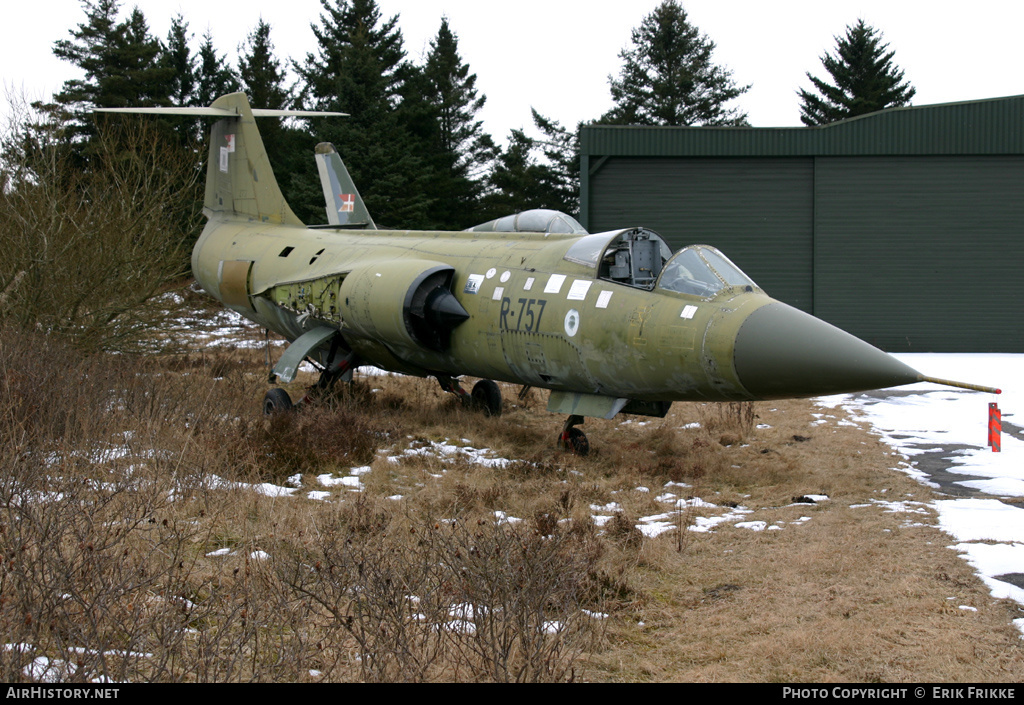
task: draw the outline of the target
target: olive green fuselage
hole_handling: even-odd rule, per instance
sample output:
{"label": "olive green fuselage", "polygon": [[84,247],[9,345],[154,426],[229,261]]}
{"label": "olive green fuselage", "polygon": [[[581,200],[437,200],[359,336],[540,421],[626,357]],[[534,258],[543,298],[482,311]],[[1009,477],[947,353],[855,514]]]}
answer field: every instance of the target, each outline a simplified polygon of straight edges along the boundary
{"label": "olive green fuselage", "polygon": [[[274,367],[281,380],[290,381],[302,359],[309,357],[325,367],[321,382],[327,385],[361,363],[407,374],[438,377],[446,389],[459,391],[451,378],[465,375],[550,389],[548,410],[569,414],[563,441],[578,416],[612,417],[619,412],[664,415],[673,400],[742,400],[816,396],[910,384],[923,377],[889,355],[811,315],[769,298],[741,270],[713,247],[695,244],[672,255],[659,235],[642,227],[590,235],[569,216],[551,211],[527,211],[478,225],[470,232],[423,232],[378,230],[333,145],[320,144],[315,151],[330,227],[306,227],[292,212],[279,189],[256,125],[256,115],[308,117],[303,111],[252,111],[244,92],[219,97],[209,108],[131,108],[138,111],[219,117],[211,130],[204,209],[209,221],[192,254],[193,273],[204,288],[226,306],[293,341]],[[493,402],[492,385],[480,387]]]}
{"label": "olive green fuselage", "polygon": [[[411,375],[467,375],[562,391],[647,401],[754,399],[737,378],[734,362],[734,340],[748,314],[774,301],[755,287],[730,287],[708,299],[675,292],[637,288],[597,277],[596,268],[563,259],[567,250],[580,236],[530,233],[350,231],[255,223],[249,220],[216,218],[209,222],[193,253],[193,272],[206,290],[232,309],[292,341],[315,326],[334,326],[363,363]],[[433,266],[454,267],[450,290],[470,317],[453,328],[445,350],[430,349],[408,334],[402,301],[416,275]],[[325,357],[326,346],[315,353]]]}

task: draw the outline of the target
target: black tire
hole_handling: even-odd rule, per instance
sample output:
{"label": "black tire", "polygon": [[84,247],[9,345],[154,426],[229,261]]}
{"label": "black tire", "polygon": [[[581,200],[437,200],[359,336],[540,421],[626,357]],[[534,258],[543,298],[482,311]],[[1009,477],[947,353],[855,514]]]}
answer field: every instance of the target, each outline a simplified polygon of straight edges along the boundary
{"label": "black tire", "polygon": [[559,439],[559,445],[562,450],[569,452],[581,457],[586,457],[589,453],[589,441],[584,433],[576,427],[571,427],[568,432],[568,436],[566,440]]}
{"label": "black tire", "polygon": [[263,411],[264,415],[271,415],[291,411],[293,407],[291,400],[287,392],[281,388],[276,387],[268,390],[265,395],[263,402]]}
{"label": "black tire", "polygon": [[494,381],[485,379],[477,382],[474,386],[471,393],[472,401],[475,408],[479,409],[489,416],[500,416],[502,409],[502,399],[500,390],[498,386]]}

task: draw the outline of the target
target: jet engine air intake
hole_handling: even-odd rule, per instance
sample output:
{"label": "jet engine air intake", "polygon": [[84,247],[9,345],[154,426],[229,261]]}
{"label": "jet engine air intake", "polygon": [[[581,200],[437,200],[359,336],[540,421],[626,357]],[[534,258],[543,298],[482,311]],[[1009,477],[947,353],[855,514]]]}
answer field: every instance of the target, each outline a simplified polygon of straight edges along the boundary
{"label": "jet engine air intake", "polygon": [[412,346],[442,352],[449,348],[451,331],[470,316],[450,291],[455,267],[436,262],[420,260],[400,260],[372,265],[350,273],[341,285],[340,296],[346,337],[352,336],[380,340],[397,352]]}

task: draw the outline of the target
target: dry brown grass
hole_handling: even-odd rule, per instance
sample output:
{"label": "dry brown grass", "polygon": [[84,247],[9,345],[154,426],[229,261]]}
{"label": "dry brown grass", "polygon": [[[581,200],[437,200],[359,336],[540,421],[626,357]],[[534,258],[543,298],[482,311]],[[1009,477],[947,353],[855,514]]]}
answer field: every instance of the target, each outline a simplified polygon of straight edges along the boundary
{"label": "dry brown grass", "polygon": [[[772,428],[761,430],[747,448],[730,449],[731,461],[722,476],[705,478],[705,488],[758,510],[757,519],[786,523],[784,530],[755,532],[726,527],[714,534],[695,534],[683,555],[664,551],[659,573],[642,590],[652,598],[635,618],[645,624],[618,631],[616,645],[593,659],[605,676],[616,680],[852,682],[1017,680],[1023,664],[1019,634],[1008,622],[1020,612],[1016,604],[991,598],[967,565],[948,546],[950,538],[933,527],[934,514],[887,513],[876,507],[850,508],[874,499],[929,501],[930,491],[902,475],[885,469],[894,463],[886,447],[857,429],[837,425],[810,426],[808,402],[758,404],[758,413]],[[831,500],[818,505],[792,504],[795,496],[826,493]],[[978,608],[977,613],[959,609],[960,604]],[[811,521],[794,524],[806,515]]]}
{"label": "dry brown grass", "polygon": [[[880,499],[928,501],[931,493],[895,471],[887,448],[858,428],[813,423],[811,402],[761,403],[750,409],[678,403],[666,419],[587,420],[593,455],[582,460],[553,450],[562,419],[546,413],[537,391],[520,401],[505,387],[505,415],[489,419],[465,410],[430,381],[388,376],[364,377],[332,399],[286,418],[264,419],[258,409],[265,382],[262,350],[228,349],[169,358],[75,357],[48,338],[0,334],[0,639],[19,646],[0,651],[0,678],[13,681],[57,675],[64,680],[333,681],[369,680],[1006,681],[1022,673],[1021,639],[1009,623],[1017,606],[993,599],[936,528],[930,515],[886,513],[879,506],[851,507]],[[746,517],[782,528],[757,532],[725,522],[709,533],[671,531],[653,539],[641,536],[637,520],[666,511],[665,491],[751,511]],[[282,482],[297,473],[305,489],[291,497],[271,497],[232,483]],[[341,476],[369,464],[362,491],[318,486],[318,474]],[[689,507],[671,521],[687,524],[724,510]],[[604,526],[594,524],[592,505],[620,507]],[[304,497],[310,488],[332,492],[329,502]],[[827,503],[793,503],[807,494],[827,494]],[[509,463],[484,465],[480,458],[509,458]]]}

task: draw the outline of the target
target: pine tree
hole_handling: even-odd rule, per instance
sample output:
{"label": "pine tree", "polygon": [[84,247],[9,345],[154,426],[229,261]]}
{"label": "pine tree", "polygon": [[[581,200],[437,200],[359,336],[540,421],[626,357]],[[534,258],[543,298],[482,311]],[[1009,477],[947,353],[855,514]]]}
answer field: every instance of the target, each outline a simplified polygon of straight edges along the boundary
{"label": "pine tree", "polygon": [[534,153],[536,143],[524,131],[514,129],[510,131],[508,147],[500,151],[488,180],[492,190],[484,199],[484,209],[478,221],[483,222],[496,218],[534,208],[552,208],[556,207],[544,185],[547,175],[544,167],[538,163]]}
{"label": "pine tree", "polygon": [[261,17],[256,27],[248,36],[245,44],[240,49],[240,56],[238,62],[238,74],[242,88],[247,94],[251,105],[261,108],[276,109],[284,109],[291,103],[290,93],[284,85],[285,75],[280,62],[274,54],[274,46],[270,39],[270,26]]}
{"label": "pine tree", "polygon": [[532,110],[534,124],[544,137],[535,140],[521,130],[511,130],[507,149],[500,150],[488,179],[490,191],[482,200],[484,210],[477,223],[530,209],[540,208],[558,210],[574,216],[579,212],[579,152],[578,133],[571,133],[555,121],[549,119]]}
{"label": "pine tree", "polygon": [[226,55],[218,55],[213,45],[212,33],[208,30],[203,36],[198,57],[198,64],[195,76],[196,83],[195,96],[195,102],[201,106],[210,105],[214,100],[222,95],[238,91],[240,87],[237,76],[226,61]]}
{"label": "pine tree", "polygon": [[535,110],[531,108],[534,125],[542,133],[543,138],[534,142],[540,148],[547,161],[546,173],[542,175],[542,184],[556,204],[551,207],[577,217],[579,212],[580,174],[580,151],[579,134],[582,122],[573,133],[561,126],[558,122],[543,116]]}
{"label": "pine tree", "polygon": [[477,93],[476,86],[476,74],[470,74],[469,65],[463,62],[458,50],[458,37],[451,31],[445,16],[436,36],[431,42],[424,73],[428,83],[429,99],[437,112],[439,149],[453,159],[453,170],[464,175],[470,173],[479,162],[487,159],[492,150],[493,141],[483,132],[482,121],[475,118],[486,102],[486,97]]}
{"label": "pine tree", "polygon": [[61,92],[54,96],[54,102],[79,113],[91,107],[129,107],[167,105],[174,72],[160,61],[163,49],[159,41],[151,36],[142,12],[136,7],[125,22],[117,23],[120,6],[117,0],[82,0],[88,22],[69,32],[74,40],[58,40],[54,46],[54,55],[73,64],[85,72],[85,78],[66,81]]}
{"label": "pine tree", "polygon": [[747,91],[750,86],[737,86],[732,77],[732,72],[711,62],[715,44],[688,21],[686,13],[676,0],[665,0],[632,31],[632,48],[624,50],[619,54],[624,63],[618,79],[608,77],[615,107],[600,120],[605,123],[681,126],[690,125],[746,125],[746,114],[736,108],[726,108],[726,104]]}
{"label": "pine tree", "polygon": [[[152,36],[143,13],[136,7],[124,21],[118,22],[119,0],[83,0],[86,21],[69,31],[71,38],[55,42],[53,54],[83,70],[85,78],[68,80],[50,105],[37,105],[47,118],[42,125],[24,125],[24,150],[46,154],[72,168],[64,169],[69,190],[74,188],[77,179],[103,171],[106,159],[121,159],[126,165],[137,161],[138,141],[134,139],[138,119],[121,115],[92,115],[92,107],[142,107],[167,106],[187,93],[187,76],[177,75],[172,58],[160,41]],[[187,125],[175,135],[175,129],[183,126],[182,118],[145,119],[147,135],[146,144],[154,150],[168,150],[194,165],[194,149],[189,145],[181,146],[191,138]],[[201,207],[201,189],[194,181],[195,169],[189,169],[174,186],[176,192],[195,203],[194,211],[179,211],[178,233],[187,233],[198,222],[192,217]],[[176,58],[188,60],[186,23],[174,22],[169,40]]]}
{"label": "pine tree", "polygon": [[[195,105],[196,71],[196,59],[189,47],[193,36],[188,30],[188,23],[180,13],[172,21],[159,62],[170,71],[169,93],[168,98],[171,105],[178,107],[189,107]],[[202,142],[207,123],[200,119],[178,118],[170,122],[182,145],[193,142]]]}
{"label": "pine tree", "polygon": [[832,80],[830,84],[807,73],[816,94],[804,89],[798,91],[801,101],[801,120],[805,125],[816,126],[892,107],[908,105],[917,91],[908,82],[904,82],[904,72],[891,62],[895,51],[886,51],[889,45],[882,42],[882,34],[859,19],[856,24],[847,27],[845,37],[836,37],[837,47],[835,55],[826,54],[821,59]]}
{"label": "pine tree", "polygon": [[[62,142],[70,150],[79,169],[86,169],[92,152],[90,144],[97,134],[96,119],[90,110],[94,107],[148,107],[169,105],[174,71],[164,64],[163,45],[150,34],[144,15],[136,7],[124,21],[118,22],[120,7],[118,0],[82,0],[86,21],[68,32],[72,38],[54,42],[54,55],[76,66],[84,72],[84,78],[68,80],[49,104],[34,103],[34,107],[46,115],[51,124],[60,126],[60,134],[51,134],[43,139],[52,144]],[[168,121],[162,121],[167,135],[173,129]]]}
{"label": "pine tree", "polygon": [[[336,145],[376,222],[383,227],[421,228],[428,224],[429,199],[424,195],[429,176],[418,154],[417,143],[399,118],[397,108],[400,103],[404,77],[410,73],[403,62],[405,53],[397,16],[383,21],[375,0],[320,0],[325,12],[320,15],[320,25],[312,25],[318,44],[317,53],[308,53],[305,62],[294,66],[301,79],[300,101],[305,105],[321,110],[339,110],[349,113],[350,117],[321,119],[312,121],[317,140],[331,142]],[[296,207],[296,214],[305,220],[324,220],[322,197],[315,208]],[[316,172],[314,168],[304,173],[305,190],[310,196],[318,191]]]}
{"label": "pine tree", "polygon": [[458,50],[458,38],[450,29],[447,18],[442,18],[442,23],[435,38],[431,42],[425,65],[417,78],[411,76],[406,81],[402,107],[416,105],[412,95],[413,86],[420,94],[425,109],[411,130],[425,140],[429,165],[436,173],[430,180],[430,196],[435,200],[431,212],[432,227],[444,229],[459,229],[477,223],[479,202],[483,189],[482,178],[498,152],[492,138],[483,131],[482,121],[475,119],[487,99],[476,91],[476,76],[462,59]]}
{"label": "pine tree", "polygon": [[180,14],[173,19],[168,35],[162,58],[162,63],[173,71],[173,75],[171,79],[169,99],[174,106],[184,107],[192,105],[195,86],[195,75],[196,63],[189,47],[192,35],[188,31],[188,24]]}
{"label": "pine tree", "polygon": [[[291,91],[285,86],[286,76],[281,63],[275,55],[275,49],[270,37],[271,26],[261,18],[256,26],[239,49],[238,72],[242,90],[246,92],[252,107],[270,109],[287,109],[293,102]],[[307,188],[308,184],[294,178],[312,163],[312,150],[315,143],[306,131],[287,126],[279,118],[260,118],[261,136],[271,164],[287,201],[298,209],[303,206],[314,208],[313,204],[323,200],[322,193]]]}
{"label": "pine tree", "polygon": [[397,28],[398,15],[383,22],[375,0],[319,0],[326,13],[320,15],[320,26],[311,25],[318,44],[318,54],[308,53],[304,64],[296,64],[295,69],[304,83],[301,98],[319,110],[347,110],[358,120],[365,120],[368,112],[386,111],[392,108],[398,94],[399,80],[397,72],[405,56],[401,31]]}
{"label": "pine tree", "polygon": [[136,6],[122,26],[121,43],[114,54],[115,67],[121,70],[114,72],[111,78],[121,96],[135,96],[135,104],[142,105],[168,106],[174,77],[173,69],[163,64],[162,59],[164,48],[160,41],[151,35],[143,13]]}

